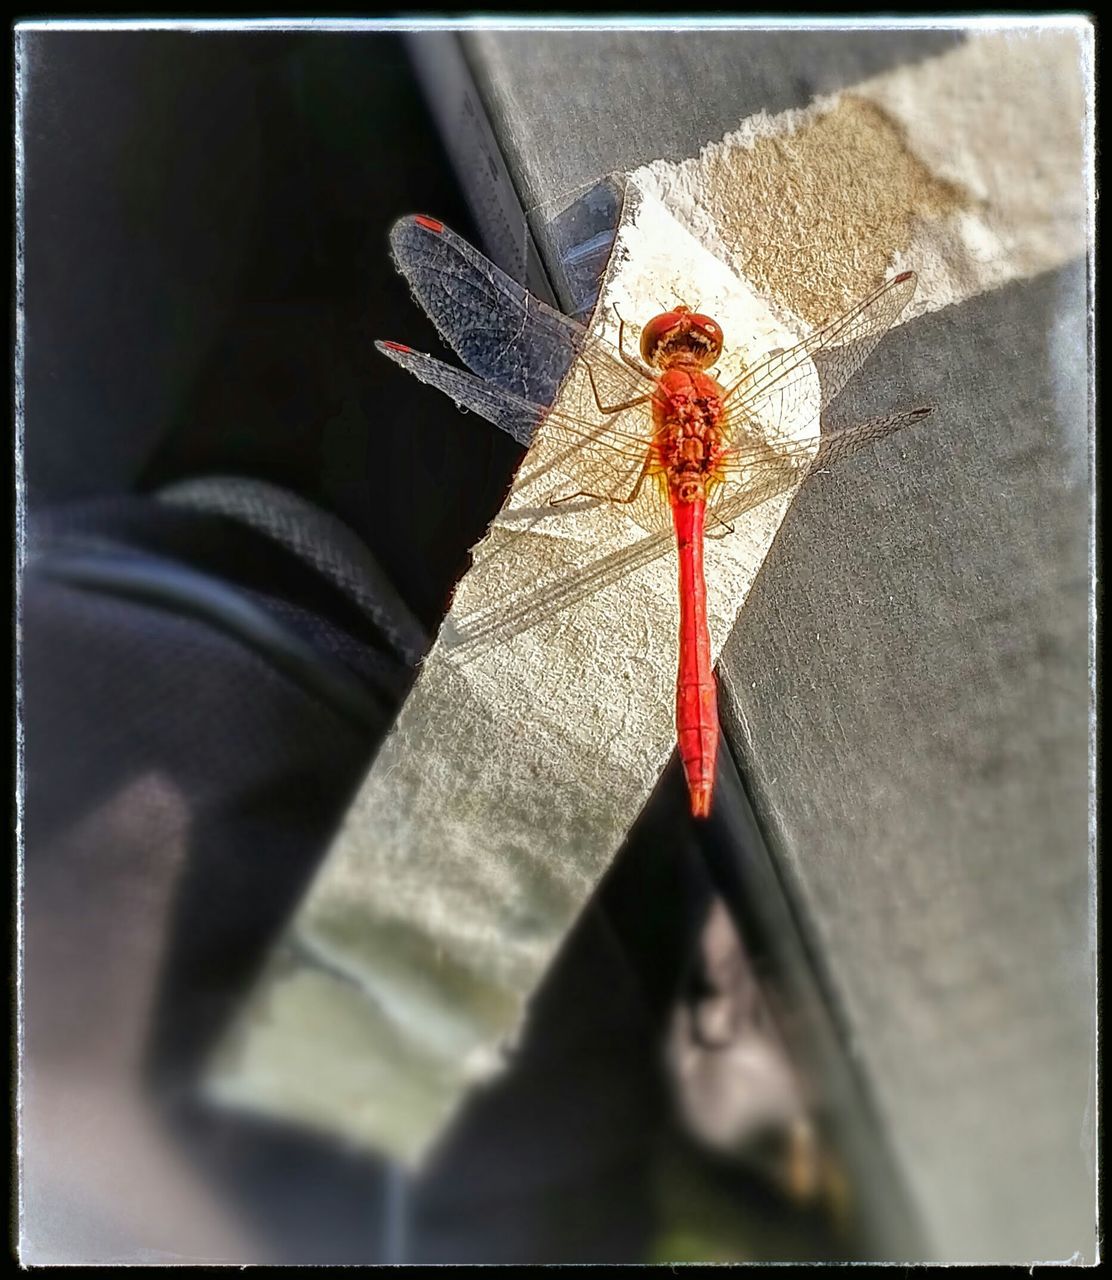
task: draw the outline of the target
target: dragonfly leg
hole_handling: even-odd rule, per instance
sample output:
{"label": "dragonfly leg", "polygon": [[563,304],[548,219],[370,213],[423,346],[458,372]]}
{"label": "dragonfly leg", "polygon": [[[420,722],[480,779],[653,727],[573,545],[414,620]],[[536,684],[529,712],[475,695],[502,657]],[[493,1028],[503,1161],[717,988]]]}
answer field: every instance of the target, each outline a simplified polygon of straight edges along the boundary
{"label": "dragonfly leg", "polygon": [[653,377],[653,371],[635,356],[631,356],[624,351],[624,333],[625,323],[615,305],[613,309],[619,322],[618,350],[621,359],[627,366],[647,377]]}
{"label": "dragonfly leg", "polygon": [[631,492],[625,498],[618,498],[608,494],[600,494],[587,491],[580,491],[570,494],[549,498],[549,505],[557,505],[580,498],[588,498],[623,505],[630,504],[635,501],[638,496],[646,478],[650,474],[652,458],[650,454],[646,459],[641,472]]}
{"label": "dragonfly leg", "polygon": [[623,403],[611,406],[605,406],[601,401],[590,364],[580,356],[586,369],[596,405],[601,413],[609,416],[646,403],[652,400],[652,392]]}

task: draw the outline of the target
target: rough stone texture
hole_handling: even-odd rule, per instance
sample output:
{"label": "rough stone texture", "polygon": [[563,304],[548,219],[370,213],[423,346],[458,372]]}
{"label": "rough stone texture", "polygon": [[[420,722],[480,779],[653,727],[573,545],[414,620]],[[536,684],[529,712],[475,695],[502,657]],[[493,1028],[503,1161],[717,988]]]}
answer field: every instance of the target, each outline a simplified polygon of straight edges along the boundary
{"label": "rough stone texture", "polygon": [[905,385],[940,405],[939,422],[824,476],[799,496],[722,660],[736,698],[731,736],[741,753],[755,803],[810,926],[899,1154],[941,1254],[947,1257],[1029,1259],[1092,1255],[1093,926],[1087,829],[1088,578],[1085,432],[1084,269],[1079,265],[924,319],[890,337],[856,406],[866,413]]}

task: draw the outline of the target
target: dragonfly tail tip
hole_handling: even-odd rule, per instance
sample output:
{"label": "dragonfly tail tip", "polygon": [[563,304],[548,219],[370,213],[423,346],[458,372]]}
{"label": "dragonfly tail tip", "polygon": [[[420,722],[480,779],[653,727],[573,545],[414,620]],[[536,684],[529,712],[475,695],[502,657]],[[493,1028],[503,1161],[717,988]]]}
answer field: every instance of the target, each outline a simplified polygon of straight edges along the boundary
{"label": "dragonfly tail tip", "polygon": [[699,818],[707,818],[710,812],[712,791],[710,784],[694,784],[690,789],[691,810],[694,817]]}

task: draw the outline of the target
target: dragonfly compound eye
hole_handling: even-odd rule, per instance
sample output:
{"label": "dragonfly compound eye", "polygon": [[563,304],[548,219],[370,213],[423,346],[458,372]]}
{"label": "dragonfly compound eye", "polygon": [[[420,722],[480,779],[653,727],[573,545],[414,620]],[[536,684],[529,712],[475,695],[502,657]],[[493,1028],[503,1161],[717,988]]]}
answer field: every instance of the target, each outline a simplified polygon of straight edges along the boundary
{"label": "dragonfly compound eye", "polygon": [[654,317],[643,329],[641,340],[641,355],[647,363],[663,367],[677,359],[692,360],[701,368],[708,368],[721,353],[723,338],[720,326],[711,318],[681,307]]}
{"label": "dragonfly compound eye", "polygon": [[661,314],[646,323],[641,336],[641,354],[647,364],[655,364],[664,343],[671,340],[681,329],[689,313],[686,308],[681,308]]}
{"label": "dragonfly compound eye", "polygon": [[[707,316],[699,314],[690,314],[688,318],[690,336],[689,340],[699,348],[699,354],[704,367],[714,361],[721,353],[723,342],[722,328],[714,320]],[[702,358],[705,350],[705,359]]]}

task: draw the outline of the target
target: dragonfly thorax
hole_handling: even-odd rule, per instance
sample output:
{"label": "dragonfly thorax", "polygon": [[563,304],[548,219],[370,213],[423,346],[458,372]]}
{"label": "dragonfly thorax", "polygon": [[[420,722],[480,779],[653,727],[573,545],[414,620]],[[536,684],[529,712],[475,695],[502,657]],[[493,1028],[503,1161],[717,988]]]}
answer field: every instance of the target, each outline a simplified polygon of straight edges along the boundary
{"label": "dragonfly thorax", "polygon": [[718,477],[723,448],[722,435],[719,424],[722,414],[721,388],[713,378],[699,370],[673,366],[660,376],[655,407],[655,451],[660,469],[666,474],[670,493],[675,500],[685,503],[706,499],[708,482]]}

